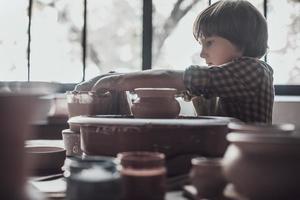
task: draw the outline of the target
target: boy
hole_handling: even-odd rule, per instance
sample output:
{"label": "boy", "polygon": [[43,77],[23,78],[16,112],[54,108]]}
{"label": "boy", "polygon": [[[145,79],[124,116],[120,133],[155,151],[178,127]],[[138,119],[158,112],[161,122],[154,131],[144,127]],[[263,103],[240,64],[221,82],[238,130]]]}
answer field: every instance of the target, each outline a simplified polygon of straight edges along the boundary
{"label": "boy", "polygon": [[268,34],[266,21],[259,11],[251,4],[247,1],[239,0],[236,1],[224,0],[213,4],[200,13],[194,22],[193,33],[196,39],[202,46],[202,50],[200,56],[205,59],[209,67],[197,66],[190,66],[185,71],[165,70],[147,70],[133,73],[123,74],[118,74],[102,77],[95,83],[95,78],[93,82],[80,84],[76,88],[76,90],[83,90],[88,88],[98,92],[110,90],[132,90],[139,87],[167,87],[174,88],[185,93],[189,96],[203,96],[206,98],[219,97],[217,115],[233,117],[246,122],[272,123],[272,112],[274,96],[273,79],[273,69],[266,63],[258,59],[265,54],[267,47]]}

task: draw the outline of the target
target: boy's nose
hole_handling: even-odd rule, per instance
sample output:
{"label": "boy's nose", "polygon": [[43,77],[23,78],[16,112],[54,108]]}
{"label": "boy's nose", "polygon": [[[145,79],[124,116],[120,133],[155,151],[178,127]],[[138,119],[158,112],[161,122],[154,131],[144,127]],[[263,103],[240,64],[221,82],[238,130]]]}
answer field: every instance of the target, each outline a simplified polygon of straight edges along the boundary
{"label": "boy's nose", "polygon": [[207,57],[206,56],[206,53],[205,55],[203,48],[200,53],[200,57],[203,58]]}

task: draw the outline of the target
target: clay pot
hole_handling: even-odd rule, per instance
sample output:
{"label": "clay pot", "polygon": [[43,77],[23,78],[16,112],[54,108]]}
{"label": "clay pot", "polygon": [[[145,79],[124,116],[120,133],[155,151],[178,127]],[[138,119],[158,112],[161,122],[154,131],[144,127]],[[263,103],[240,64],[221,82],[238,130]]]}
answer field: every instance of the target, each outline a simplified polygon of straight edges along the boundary
{"label": "clay pot", "polygon": [[131,110],[135,118],[176,118],[178,115],[180,111],[180,106],[178,102],[175,98],[175,95],[177,91],[176,89],[168,88],[137,88],[134,90],[138,97],[133,103]]}
{"label": "clay pot", "polygon": [[80,132],[73,131],[69,129],[66,129],[62,131],[62,136],[64,144],[64,146],[66,150],[66,156],[74,156],[81,155],[82,153],[80,143]]}
{"label": "clay pot", "polygon": [[269,125],[271,124],[257,123],[250,123],[236,122],[232,122],[228,124],[229,132],[249,133],[273,133],[271,134],[278,133],[283,133],[288,134],[292,133],[295,129],[295,125],[293,124],[286,123],[280,124],[275,124]]}
{"label": "clay pot", "polygon": [[222,159],[220,158],[212,158],[198,157],[192,159],[192,168],[190,172],[190,178],[192,185],[194,185],[197,190],[197,195],[199,199],[206,198],[212,199],[211,198],[221,197],[222,195],[227,182],[224,175],[223,176],[222,167]]}
{"label": "clay pot", "polygon": [[224,117],[181,117],[177,119],[139,119],[126,116],[80,116],[72,118],[68,121],[70,125],[75,125],[80,126],[81,136],[81,147],[84,153],[88,155],[95,155],[116,156],[119,152],[132,151],[157,151],[166,154],[166,164],[168,168],[168,176],[176,175],[188,172],[191,164],[190,161],[191,156],[197,155],[201,155],[209,157],[218,157],[223,156],[228,144],[226,137],[228,131],[227,124],[233,119]]}
{"label": "clay pot", "polygon": [[242,195],[252,199],[273,199],[300,199],[300,192],[299,188],[300,182],[300,137],[291,135],[281,134],[270,134],[242,133],[236,133],[235,132],[228,134],[227,139],[231,143],[226,152],[224,158],[223,167],[226,178],[233,183],[236,191]]}

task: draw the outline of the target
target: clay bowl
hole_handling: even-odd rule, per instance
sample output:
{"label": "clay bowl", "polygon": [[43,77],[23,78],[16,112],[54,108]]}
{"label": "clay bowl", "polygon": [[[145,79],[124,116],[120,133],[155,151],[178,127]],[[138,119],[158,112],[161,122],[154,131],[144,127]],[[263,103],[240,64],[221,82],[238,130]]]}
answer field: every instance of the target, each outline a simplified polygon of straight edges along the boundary
{"label": "clay bowl", "polygon": [[300,199],[300,193],[299,189],[300,181],[300,139],[299,135],[275,134],[243,133],[233,132],[227,135],[227,139],[231,143],[224,156],[223,165],[224,173],[229,182],[233,183],[234,187],[238,193],[251,199]]}
{"label": "clay bowl", "polygon": [[288,134],[293,132],[295,129],[295,125],[293,124],[288,123],[276,124],[272,124],[254,123],[250,123],[236,122],[232,122],[228,124],[228,127],[230,132],[251,133],[284,133]]}
{"label": "clay bowl", "polygon": [[171,165],[168,172],[169,174],[187,173],[190,165],[190,158],[196,155],[201,155],[209,157],[217,157],[223,155],[227,147],[226,135],[228,131],[227,124],[234,119],[223,117],[183,117],[176,119],[140,119],[129,116],[122,116],[115,115],[111,116],[80,116],[69,119],[68,124],[80,126],[81,138],[81,147],[84,153],[88,155],[116,156],[119,152],[134,151],[155,151],[163,153],[166,155],[167,166]]}
{"label": "clay bowl", "polygon": [[66,155],[66,152],[64,148],[51,146],[27,146],[26,148],[25,146],[26,158],[29,165],[29,170],[32,175],[45,175],[47,174],[58,173],[62,171],[62,167],[64,163]]}

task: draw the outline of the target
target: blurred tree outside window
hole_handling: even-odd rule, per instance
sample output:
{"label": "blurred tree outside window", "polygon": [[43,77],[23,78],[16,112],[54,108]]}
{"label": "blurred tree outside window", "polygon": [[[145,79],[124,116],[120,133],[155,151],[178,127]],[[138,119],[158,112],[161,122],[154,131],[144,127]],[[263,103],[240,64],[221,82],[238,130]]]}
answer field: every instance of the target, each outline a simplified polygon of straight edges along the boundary
{"label": "blurred tree outside window", "polygon": [[28,22],[27,13],[28,0],[9,0],[11,1],[4,0],[0,0],[0,24],[1,28],[0,35],[0,81],[13,80],[27,81],[27,56],[26,52],[27,46],[27,26]]}
{"label": "blurred tree outside window", "polygon": [[79,82],[82,78],[82,57],[81,38],[83,22],[83,5],[82,1],[66,0],[33,0],[32,10],[31,31],[31,69],[30,80],[37,81],[43,81],[72,82]]}
{"label": "blurred tree outside window", "polygon": [[141,58],[142,44],[142,0],[112,0],[106,1],[92,0],[88,0],[87,11],[88,14],[87,19],[87,40],[87,59],[86,78],[87,80],[98,74],[106,73],[110,71],[124,72],[128,72],[140,70],[142,62]]}

